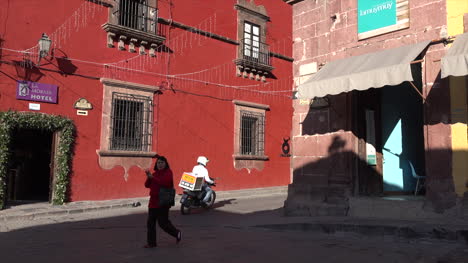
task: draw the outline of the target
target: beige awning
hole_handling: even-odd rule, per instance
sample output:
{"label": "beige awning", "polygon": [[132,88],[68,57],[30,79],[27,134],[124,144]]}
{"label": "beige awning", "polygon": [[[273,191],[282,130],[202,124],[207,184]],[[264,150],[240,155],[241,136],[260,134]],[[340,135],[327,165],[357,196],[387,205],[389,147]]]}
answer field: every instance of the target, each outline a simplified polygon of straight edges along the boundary
{"label": "beige awning", "polygon": [[448,76],[463,76],[468,75],[468,33],[463,33],[465,34],[458,35],[446,54],[441,61],[441,77],[445,78]]}
{"label": "beige awning", "polygon": [[334,95],[355,90],[366,90],[370,88],[379,88],[388,85],[397,85],[407,81],[413,81],[411,70],[411,62],[417,58],[429,44],[429,41],[419,43],[395,48],[334,61],[328,63],[313,76],[298,87],[297,97],[301,99],[311,99],[315,97],[322,97],[328,95]]}

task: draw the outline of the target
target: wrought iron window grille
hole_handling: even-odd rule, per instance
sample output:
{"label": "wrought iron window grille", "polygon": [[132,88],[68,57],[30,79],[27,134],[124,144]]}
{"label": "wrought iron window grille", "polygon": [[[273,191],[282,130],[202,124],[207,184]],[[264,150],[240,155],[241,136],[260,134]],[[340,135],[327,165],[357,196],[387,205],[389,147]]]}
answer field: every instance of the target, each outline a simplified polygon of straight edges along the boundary
{"label": "wrought iron window grille", "polygon": [[112,97],[111,125],[110,128],[110,150],[131,151],[150,151],[152,139],[152,101],[150,97],[123,93],[113,92]]}
{"label": "wrought iron window grille", "polygon": [[260,156],[264,155],[264,133],[265,119],[264,114],[255,112],[245,111],[240,111],[240,134],[239,138],[240,154],[243,155]]}
{"label": "wrought iron window grille", "polygon": [[145,32],[157,33],[156,31],[156,27],[158,16],[158,9],[154,7],[149,6],[146,0],[119,0],[119,8],[114,13],[114,15],[117,15],[119,25]]}

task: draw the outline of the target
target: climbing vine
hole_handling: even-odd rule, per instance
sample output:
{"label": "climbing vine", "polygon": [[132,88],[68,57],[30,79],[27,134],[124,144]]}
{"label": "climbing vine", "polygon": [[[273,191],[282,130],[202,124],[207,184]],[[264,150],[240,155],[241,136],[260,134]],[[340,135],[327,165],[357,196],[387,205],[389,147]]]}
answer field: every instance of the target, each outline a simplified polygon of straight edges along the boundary
{"label": "climbing vine", "polygon": [[62,204],[66,201],[67,195],[67,190],[69,182],[69,177],[75,139],[75,127],[73,123],[70,119],[60,116],[29,112],[24,112],[8,111],[6,112],[0,112],[0,209],[4,208],[6,197],[6,181],[8,169],[8,165],[10,160],[10,150],[12,134],[16,128],[23,129],[35,129],[60,133],[60,138],[55,155],[55,181],[53,187],[54,191],[52,203],[56,205]]}

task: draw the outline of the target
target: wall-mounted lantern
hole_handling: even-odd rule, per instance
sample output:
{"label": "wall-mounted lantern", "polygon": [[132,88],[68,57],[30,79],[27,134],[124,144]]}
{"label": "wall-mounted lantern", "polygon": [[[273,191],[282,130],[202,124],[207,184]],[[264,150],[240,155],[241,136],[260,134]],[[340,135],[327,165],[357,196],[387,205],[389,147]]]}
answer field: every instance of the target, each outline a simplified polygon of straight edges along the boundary
{"label": "wall-mounted lantern", "polygon": [[38,42],[39,44],[39,55],[38,62],[37,64],[39,65],[40,60],[43,58],[48,56],[50,51],[51,43],[52,42],[49,38],[44,32]]}

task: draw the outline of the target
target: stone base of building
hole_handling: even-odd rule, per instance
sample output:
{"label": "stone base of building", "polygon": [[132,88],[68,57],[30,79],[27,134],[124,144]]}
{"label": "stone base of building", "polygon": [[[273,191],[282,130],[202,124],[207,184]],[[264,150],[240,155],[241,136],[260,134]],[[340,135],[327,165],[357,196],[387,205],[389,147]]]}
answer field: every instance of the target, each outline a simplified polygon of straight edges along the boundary
{"label": "stone base of building", "polygon": [[347,191],[341,187],[336,187],[314,186],[306,184],[292,184],[288,186],[288,195],[284,205],[284,212],[286,216],[347,216],[349,208],[347,195]]}

